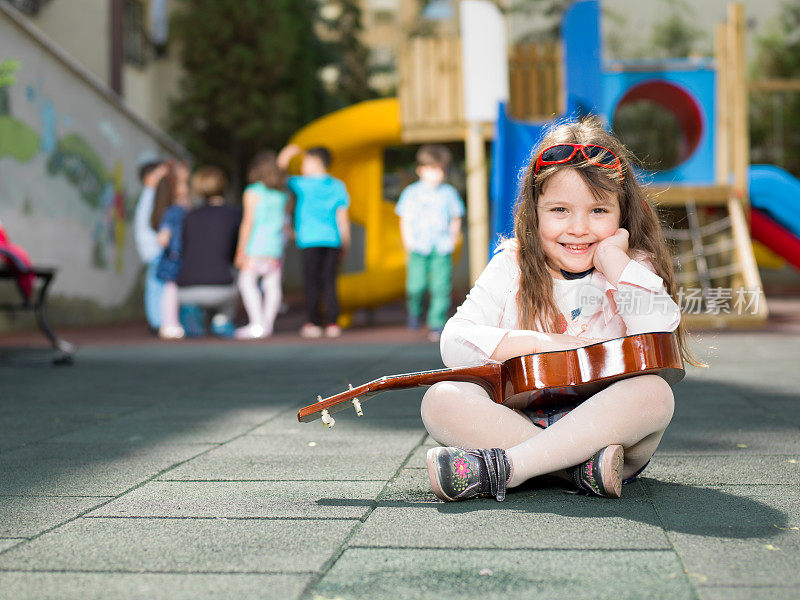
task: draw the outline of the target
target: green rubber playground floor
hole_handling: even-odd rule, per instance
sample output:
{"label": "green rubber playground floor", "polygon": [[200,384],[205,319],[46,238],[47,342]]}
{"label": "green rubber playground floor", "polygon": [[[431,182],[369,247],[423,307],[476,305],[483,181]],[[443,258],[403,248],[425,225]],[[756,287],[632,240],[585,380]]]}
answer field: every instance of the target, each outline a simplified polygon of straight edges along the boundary
{"label": "green rubber playground floor", "polygon": [[643,479],[626,487],[620,501],[571,495],[554,483],[540,482],[512,491],[504,504],[487,499],[445,505],[430,494],[423,454],[433,444],[419,420],[420,389],[386,393],[364,402],[364,418],[340,411],[335,429],[296,422],[296,410],[316,399],[381,376],[441,367],[437,346],[412,339],[345,338],[335,343],[161,343],[146,340],[126,345],[101,341],[82,345],[73,366],[55,367],[22,359],[0,360],[0,599],[180,598],[437,599],[583,598],[680,599],[797,599],[800,575],[800,336],[775,332],[704,335],[711,369],[692,369],[676,388],[677,414]]}

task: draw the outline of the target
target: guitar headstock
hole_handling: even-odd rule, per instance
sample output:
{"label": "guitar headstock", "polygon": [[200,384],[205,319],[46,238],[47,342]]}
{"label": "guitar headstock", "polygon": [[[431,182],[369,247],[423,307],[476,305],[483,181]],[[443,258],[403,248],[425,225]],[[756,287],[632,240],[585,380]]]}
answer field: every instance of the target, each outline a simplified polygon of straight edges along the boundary
{"label": "guitar headstock", "polygon": [[317,403],[301,408],[298,413],[298,421],[303,422],[308,422],[320,418],[327,428],[332,428],[335,424],[335,420],[330,414],[351,407],[353,408],[359,417],[363,416],[363,412],[361,402],[376,392],[370,390],[370,384],[366,384],[355,388],[350,384],[348,390],[327,398],[317,397]]}

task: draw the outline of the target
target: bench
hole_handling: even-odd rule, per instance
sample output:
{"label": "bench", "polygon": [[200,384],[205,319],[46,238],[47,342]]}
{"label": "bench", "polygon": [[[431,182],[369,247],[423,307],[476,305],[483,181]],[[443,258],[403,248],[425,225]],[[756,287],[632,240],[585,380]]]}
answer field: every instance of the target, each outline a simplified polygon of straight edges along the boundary
{"label": "bench", "polygon": [[[13,279],[20,294],[21,301],[1,303],[0,310],[15,312],[21,310],[30,310],[34,312],[38,326],[59,354],[54,362],[69,362],[76,348],[73,344],[61,338],[54,332],[47,319],[45,312],[45,304],[47,291],[57,271],[56,268],[36,266],[27,266],[16,262],[13,269],[0,261],[0,279]],[[20,276],[31,275],[35,278],[36,284],[31,294],[27,295],[20,282]]]}

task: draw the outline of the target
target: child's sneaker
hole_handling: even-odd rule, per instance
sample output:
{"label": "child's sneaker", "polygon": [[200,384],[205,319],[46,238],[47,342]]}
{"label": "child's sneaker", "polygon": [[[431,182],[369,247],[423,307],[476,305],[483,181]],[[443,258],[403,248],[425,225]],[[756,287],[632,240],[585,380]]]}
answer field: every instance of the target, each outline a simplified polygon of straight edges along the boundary
{"label": "child's sneaker", "polygon": [[325,336],[329,338],[336,338],[341,336],[342,330],[338,325],[334,324],[329,324],[331,325],[326,326],[324,332]]}
{"label": "child's sneaker", "polygon": [[182,326],[163,326],[159,329],[158,334],[159,338],[163,340],[174,340],[183,339],[185,336],[185,332]]}
{"label": "child's sneaker", "polygon": [[621,445],[609,445],[596,453],[585,462],[572,468],[567,469],[567,473],[578,488],[590,495],[612,498],[617,498],[621,497],[622,475],[624,463],[624,452]]}
{"label": "child's sneaker", "polygon": [[446,501],[462,500],[482,496],[492,496],[501,501],[505,500],[506,487],[510,472],[510,465],[503,449],[465,449],[454,447],[438,447],[430,449],[427,453],[427,468],[433,493],[440,499]]}
{"label": "child's sneaker", "polygon": [[409,315],[407,321],[408,326],[410,330],[415,330],[415,331],[420,329],[422,324],[421,317],[414,315]]}
{"label": "child's sneaker", "polygon": [[202,337],[206,335],[206,328],[205,321],[206,315],[204,309],[197,305],[190,304],[180,306],[180,323],[184,331],[185,337]]}
{"label": "child's sneaker", "polygon": [[241,340],[252,340],[265,338],[268,335],[264,327],[260,325],[253,325],[251,324],[237,329],[234,333],[234,338]]}
{"label": "child's sneaker", "polygon": [[323,331],[321,327],[312,323],[306,323],[300,329],[299,333],[302,338],[310,339],[314,339],[322,337]]}
{"label": "child's sneaker", "polygon": [[229,338],[234,337],[235,333],[235,328],[233,322],[226,315],[218,313],[211,319],[210,330],[212,334],[218,337]]}
{"label": "child's sneaker", "polygon": [[442,329],[434,328],[435,329],[430,329],[427,335],[427,339],[431,342],[437,343],[441,340]]}

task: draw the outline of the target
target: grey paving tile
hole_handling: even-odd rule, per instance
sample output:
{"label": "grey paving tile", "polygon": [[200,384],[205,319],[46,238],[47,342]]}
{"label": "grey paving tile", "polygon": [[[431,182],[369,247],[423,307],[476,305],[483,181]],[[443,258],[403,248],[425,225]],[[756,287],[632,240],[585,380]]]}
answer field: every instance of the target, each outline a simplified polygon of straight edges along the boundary
{"label": "grey paving tile", "polygon": [[[694,597],[675,554],[667,551],[634,552],[606,550],[602,552],[586,551],[503,551],[351,548],[347,550],[314,589],[312,593],[322,598],[348,598],[454,599],[471,598],[506,600],[510,598],[585,599],[649,599],[680,600]],[[603,573],[603,581],[614,585],[599,584],[597,577],[590,574]]]}
{"label": "grey paving tile", "polygon": [[669,537],[676,551],[680,556],[690,576],[696,581],[713,585],[746,586],[770,586],[777,582],[800,587],[800,573],[797,568],[800,551],[800,535],[785,536],[780,539],[768,538],[729,539],[674,532],[670,532]]}
{"label": "grey paving tile", "polygon": [[24,541],[24,538],[0,538],[0,552],[12,547],[21,542]]}
{"label": "grey paving tile", "polygon": [[[479,499],[461,503],[442,503],[431,494],[426,472],[419,469],[407,469],[392,484],[391,489],[359,529],[349,544],[357,546],[452,548],[557,549],[609,548],[614,549],[663,549],[669,546],[652,505],[637,484],[627,486],[622,500],[583,497],[567,493],[559,487],[525,487],[512,491],[502,504],[490,499]],[[492,526],[485,526],[489,519]]]}
{"label": "grey paving tile", "polygon": [[39,533],[77,516],[109,499],[105,497],[34,497],[0,496],[0,537],[31,537]]}
{"label": "grey paving tile", "polygon": [[155,475],[165,469],[200,453],[210,446],[204,445],[169,445],[159,446],[135,444],[113,444],[44,443],[0,453],[0,494],[23,495],[53,495],[68,496],[91,495],[117,495],[130,487]]}
{"label": "grey paving tile", "polygon": [[150,600],[196,600],[200,598],[234,598],[238,600],[273,598],[287,599],[297,598],[313,576],[308,575],[226,574],[168,574],[86,573],[0,572],[0,600],[40,600],[44,598],[57,598],[61,600],[106,600],[110,598],[121,600],[146,598]]}
{"label": "grey paving tile", "polygon": [[401,463],[422,438],[423,434],[416,430],[405,432],[343,432],[326,430],[320,426],[304,429],[304,434],[280,434],[247,436],[220,447],[165,474],[161,479],[194,480],[387,480],[394,474]]}
{"label": "grey paving tile", "polygon": [[706,455],[686,456],[663,454],[659,451],[653,458],[645,472],[645,476],[662,482],[676,483],[693,486],[751,484],[779,484],[800,486],[800,455],[749,455],[741,454],[737,456],[725,455]]}
{"label": "grey paving tile", "polygon": [[217,403],[213,405],[193,405],[188,402],[171,402],[148,407],[133,414],[131,418],[146,420],[153,419],[192,419],[203,421],[222,419],[226,421],[256,425],[273,418],[279,413],[287,410],[288,406],[283,404],[265,404],[261,402],[231,402],[229,397],[221,398],[217,397]]}
{"label": "grey paving tile", "polygon": [[[334,433],[343,429],[358,431],[363,430],[386,430],[415,428],[423,429],[420,413],[420,406],[423,390],[402,390],[404,391],[388,392],[365,400],[362,405],[363,417],[357,417],[353,408],[349,407],[333,414],[337,424],[330,432]],[[314,404],[315,396],[295,402],[295,409],[284,414],[254,431],[254,435],[268,435],[278,432],[302,432],[320,427],[322,422],[299,423],[296,417],[297,411],[304,406]]]}
{"label": "grey paving tile", "polygon": [[4,434],[0,439],[0,453],[7,450],[15,449],[34,442],[46,439],[50,436],[46,433],[40,434],[19,435],[13,434]]}
{"label": "grey paving tile", "polygon": [[88,516],[258,517],[305,518],[361,518],[371,506],[385,484],[381,481],[369,482],[308,482],[298,481],[288,484],[284,482],[179,482],[153,481],[91,512]]}
{"label": "grey paving tile", "polygon": [[143,571],[192,573],[203,572],[294,573],[318,570],[339,546],[355,523],[351,520],[283,520],[100,518],[84,518],[69,523],[26,544],[11,549],[0,556],[0,570],[18,569],[138,572]]}
{"label": "grey paving tile", "polygon": [[654,501],[668,529],[669,537],[690,573],[695,573],[699,584],[719,585],[771,586],[778,582],[782,585],[791,583],[800,585],[800,573],[797,568],[800,551],[800,490],[794,486],[732,486],[687,490],[687,486],[672,484],[652,484],[648,481]]}
{"label": "grey paving tile", "polygon": [[[229,413],[218,411],[211,413],[207,411],[200,412],[189,409],[173,410],[168,411],[162,410],[155,411],[149,410],[118,418],[99,425],[84,428],[50,439],[56,443],[91,443],[112,444],[147,443],[170,444],[205,443],[223,443],[252,429],[255,425],[250,414],[242,418],[238,411],[234,410]],[[265,420],[276,413],[277,409],[261,412],[261,421]]]}
{"label": "grey paving tile", "polygon": [[800,398],[797,394],[789,395],[783,395],[756,393],[748,394],[748,397],[754,404],[762,409],[765,413],[786,421],[800,427]]}
{"label": "grey paving tile", "polygon": [[383,434],[383,432],[394,434],[424,432],[424,427],[417,411],[406,414],[399,414],[395,416],[377,416],[364,407],[365,417],[358,417],[352,409],[343,410],[332,414],[336,422],[335,426],[327,430],[319,419],[311,422],[302,423],[298,422],[296,417],[297,411],[293,410],[281,414],[248,434],[255,436],[272,436],[278,434],[288,434],[326,439],[333,439],[346,435],[364,436]]}
{"label": "grey paving tile", "polygon": [[432,447],[433,442],[430,437],[426,441],[426,443],[416,450],[405,467],[409,469],[427,469],[426,456],[428,450]]}
{"label": "grey paving tile", "polygon": [[728,539],[778,540],[786,537],[800,541],[800,531],[791,528],[800,526],[800,488],[795,486],[775,486],[763,485],[708,487],[700,487],[661,482],[645,479],[644,483],[668,530],[695,535]]}
{"label": "grey paving tile", "polygon": [[695,423],[690,426],[681,426],[680,422],[670,424],[658,448],[658,453],[691,455],[712,454],[750,455],[755,454],[800,454],[800,428],[784,421],[764,418],[755,423],[747,421],[736,423],[716,424],[712,421]]}
{"label": "grey paving tile", "polygon": [[745,394],[736,392],[721,386],[702,386],[694,385],[690,382],[682,382],[673,388],[675,400],[675,417],[690,416],[718,417],[722,415],[731,414],[735,415],[746,412],[752,413],[754,409],[752,402],[748,400]]}
{"label": "grey paving tile", "polygon": [[770,600],[797,600],[798,596],[798,590],[795,585],[779,586],[752,586],[741,585],[737,586],[719,586],[711,587],[699,586],[697,589],[701,600],[752,600],[762,598],[767,598]]}

